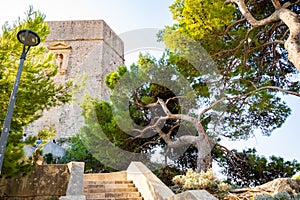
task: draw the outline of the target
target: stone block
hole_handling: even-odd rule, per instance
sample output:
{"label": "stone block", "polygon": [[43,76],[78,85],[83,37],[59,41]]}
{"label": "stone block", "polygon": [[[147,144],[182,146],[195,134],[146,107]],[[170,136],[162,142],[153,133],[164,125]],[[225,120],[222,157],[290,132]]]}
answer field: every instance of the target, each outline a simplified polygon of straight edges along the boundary
{"label": "stone block", "polygon": [[68,163],[68,165],[70,172],[70,177],[66,194],[66,196],[80,196],[84,194],[84,163],[82,162],[70,162],[72,163]]}

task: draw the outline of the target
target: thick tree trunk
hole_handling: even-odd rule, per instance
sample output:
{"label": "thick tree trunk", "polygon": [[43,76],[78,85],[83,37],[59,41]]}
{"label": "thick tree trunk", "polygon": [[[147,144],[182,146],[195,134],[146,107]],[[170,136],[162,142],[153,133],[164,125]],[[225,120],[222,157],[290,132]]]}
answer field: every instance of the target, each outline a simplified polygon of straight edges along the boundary
{"label": "thick tree trunk", "polygon": [[211,168],[212,166],[212,157],[211,152],[207,154],[207,155],[203,157],[199,151],[198,149],[197,165],[196,172],[199,173],[202,171],[207,172],[207,170]]}
{"label": "thick tree trunk", "polygon": [[201,138],[199,135],[197,139],[195,145],[198,151],[197,158],[197,167],[196,172],[198,172],[198,173],[202,171],[206,172],[208,169],[212,167],[212,158],[211,153],[213,146],[210,141],[207,135]]}
{"label": "thick tree trunk", "polygon": [[288,59],[295,65],[300,72],[300,18],[298,15],[287,9],[285,9],[281,8],[279,13],[279,17],[288,27],[290,31],[290,34],[287,40],[284,45],[289,55]]}
{"label": "thick tree trunk", "polygon": [[212,165],[212,160],[211,151],[213,147],[213,145],[207,136],[203,137],[204,136],[193,136],[185,135],[187,136],[182,136],[178,139],[174,141],[172,141],[168,138],[167,137],[163,138],[167,144],[169,148],[176,148],[188,145],[192,145],[196,147],[198,151],[197,156],[197,165],[196,172],[204,171],[206,172]]}

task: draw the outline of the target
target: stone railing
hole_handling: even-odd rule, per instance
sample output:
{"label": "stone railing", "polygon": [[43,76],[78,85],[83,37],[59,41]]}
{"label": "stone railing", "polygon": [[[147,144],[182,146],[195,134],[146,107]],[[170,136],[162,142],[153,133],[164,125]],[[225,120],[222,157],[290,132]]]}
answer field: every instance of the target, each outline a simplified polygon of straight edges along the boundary
{"label": "stone railing", "polygon": [[127,170],[127,179],[129,180],[133,180],[133,181],[135,185],[138,189],[144,199],[145,200],[164,200],[174,196],[174,193],[157,177],[143,164],[140,162],[131,162]]}
{"label": "stone railing", "polygon": [[212,195],[204,190],[192,190],[188,191],[178,194],[174,194],[169,187],[168,187],[157,177],[143,164],[140,162],[131,162],[127,170],[127,179],[132,180],[138,189],[144,199],[145,200],[202,200],[218,200]]}

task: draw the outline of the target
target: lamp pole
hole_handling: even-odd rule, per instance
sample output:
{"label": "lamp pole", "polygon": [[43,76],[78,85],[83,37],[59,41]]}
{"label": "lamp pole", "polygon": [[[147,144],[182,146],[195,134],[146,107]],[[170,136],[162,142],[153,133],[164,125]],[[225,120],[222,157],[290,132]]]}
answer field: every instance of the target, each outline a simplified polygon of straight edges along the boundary
{"label": "lamp pole", "polygon": [[7,145],[7,141],[10,129],[14,107],[15,103],[21,76],[24,63],[27,54],[31,46],[36,46],[40,43],[40,39],[38,35],[34,32],[30,30],[20,30],[17,35],[18,40],[22,43],[23,43],[23,50],[20,58],[20,62],[17,73],[16,77],[11,94],[8,108],[3,126],[3,127],[0,139],[0,175],[2,171],[2,169],[5,151]]}

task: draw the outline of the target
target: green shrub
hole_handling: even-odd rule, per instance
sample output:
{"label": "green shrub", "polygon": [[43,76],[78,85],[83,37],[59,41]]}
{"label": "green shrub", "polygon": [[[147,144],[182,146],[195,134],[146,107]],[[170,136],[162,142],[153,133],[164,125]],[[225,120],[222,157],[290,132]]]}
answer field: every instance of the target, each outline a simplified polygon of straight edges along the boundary
{"label": "green shrub", "polygon": [[287,193],[289,192],[287,192],[283,191],[285,192],[280,192],[276,193],[273,197],[274,197],[274,200],[290,200],[291,198],[289,194]]}
{"label": "green shrub", "polygon": [[230,189],[229,185],[215,178],[212,169],[210,169],[206,172],[201,171],[203,172],[198,173],[194,172],[192,169],[188,169],[186,175],[180,175],[176,176],[173,178],[173,182],[184,191],[187,190],[200,189],[204,189],[212,193],[226,192]]}
{"label": "green shrub", "polygon": [[261,195],[256,195],[254,198],[254,200],[274,200],[274,199],[271,195],[265,194]]}

